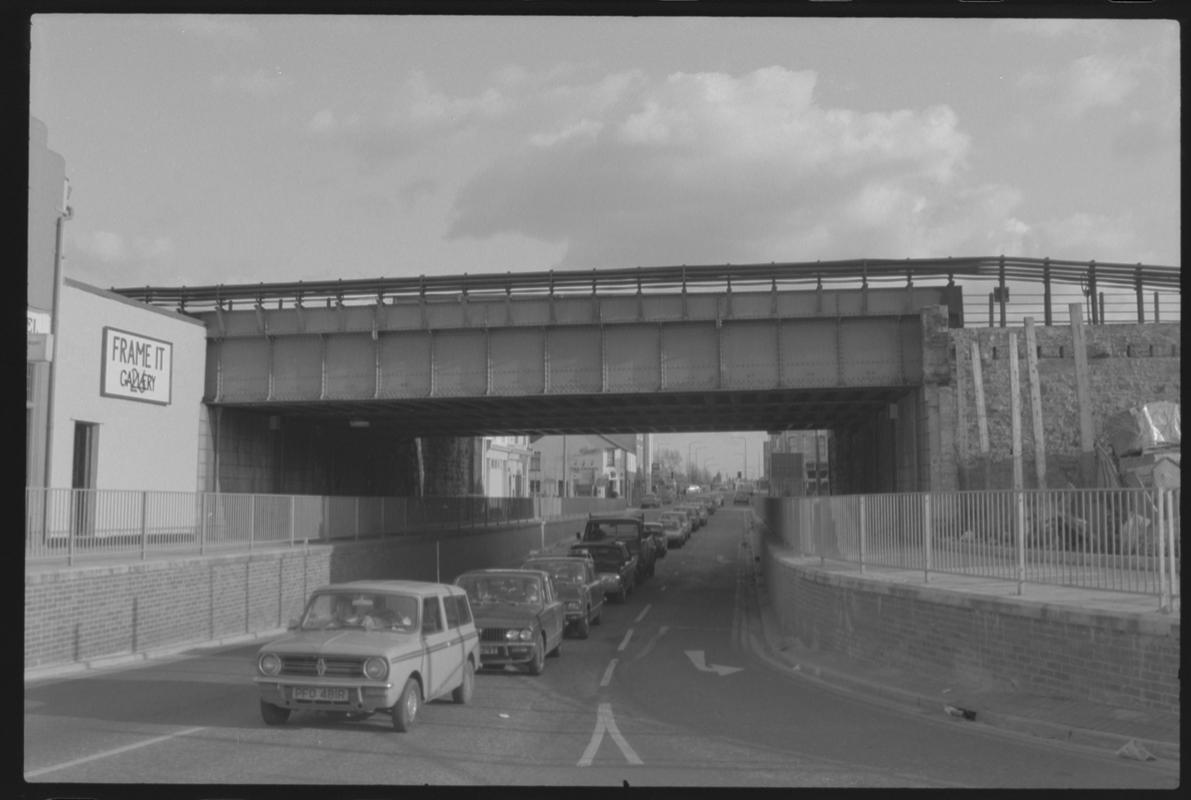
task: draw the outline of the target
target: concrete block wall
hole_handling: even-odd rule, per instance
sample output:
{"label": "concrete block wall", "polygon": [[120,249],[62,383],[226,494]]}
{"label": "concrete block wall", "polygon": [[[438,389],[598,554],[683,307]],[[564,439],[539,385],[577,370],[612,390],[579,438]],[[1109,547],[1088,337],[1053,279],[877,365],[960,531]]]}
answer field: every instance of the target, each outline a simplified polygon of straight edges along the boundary
{"label": "concrete block wall", "polygon": [[1178,620],[1096,612],[1005,599],[972,596],[921,585],[897,585],[824,571],[785,557],[767,545],[762,548],[764,577],[776,613],[785,632],[808,648],[840,654],[871,665],[894,665],[944,677],[958,685],[1015,690],[1082,699],[1129,708],[1179,710],[1180,629]]}
{"label": "concrete block wall", "polygon": [[516,566],[534,549],[571,539],[578,524],[573,519],[548,522],[544,530],[539,523],[504,526],[484,531],[419,535],[215,556],[152,560],[132,564],[84,566],[26,573],[24,669],[47,668],[201,644],[211,641],[279,630],[300,612],[310,591],[322,584],[368,578],[400,578],[450,582],[463,570],[493,566]]}

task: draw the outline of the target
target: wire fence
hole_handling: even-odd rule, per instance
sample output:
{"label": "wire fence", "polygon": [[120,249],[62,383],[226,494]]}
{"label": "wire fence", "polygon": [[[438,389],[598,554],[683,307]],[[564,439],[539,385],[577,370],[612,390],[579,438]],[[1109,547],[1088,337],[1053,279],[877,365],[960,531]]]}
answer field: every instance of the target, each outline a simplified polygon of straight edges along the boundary
{"label": "wire fence", "polygon": [[202,554],[267,547],[289,547],[348,540],[374,539],[433,532],[472,531],[509,524],[533,523],[625,508],[625,499],[537,497],[370,497],[26,488],[25,529],[26,564],[64,563],[70,565],[90,560],[137,560],[163,555]]}
{"label": "wire fence", "polygon": [[801,555],[857,564],[862,572],[866,565],[922,571],[927,581],[931,572],[960,574],[1017,582],[1018,592],[1026,582],[1153,595],[1162,611],[1179,608],[1181,551],[1179,489],[1062,489],[1058,490],[941,492],[763,499],[760,506],[767,527]]}

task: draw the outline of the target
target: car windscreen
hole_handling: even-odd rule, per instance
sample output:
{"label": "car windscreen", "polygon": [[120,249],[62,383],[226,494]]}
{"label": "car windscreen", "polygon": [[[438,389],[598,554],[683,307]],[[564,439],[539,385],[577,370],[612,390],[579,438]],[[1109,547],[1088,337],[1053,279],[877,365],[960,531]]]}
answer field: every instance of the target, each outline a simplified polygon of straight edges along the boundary
{"label": "car windscreen", "polygon": [[582,583],[586,576],[584,564],[565,561],[530,561],[523,566],[528,569],[538,569],[551,574],[557,583]]}
{"label": "car windscreen", "polygon": [[399,594],[362,592],[358,591],[334,591],[317,593],[308,604],[300,624],[302,630],[318,630],[348,628],[356,628],[364,630],[399,631],[407,632],[415,630],[420,604],[417,597]]}
{"label": "car windscreen", "polygon": [[590,548],[581,551],[591,556],[598,571],[609,572],[614,572],[618,571],[623,559],[617,550],[609,548]]}
{"label": "car windscreen", "polygon": [[496,603],[536,605],[543,601],[539,578],[531,576],[503,575],[463,575],[455,582],[466,591],[472,604],[481,606]]}

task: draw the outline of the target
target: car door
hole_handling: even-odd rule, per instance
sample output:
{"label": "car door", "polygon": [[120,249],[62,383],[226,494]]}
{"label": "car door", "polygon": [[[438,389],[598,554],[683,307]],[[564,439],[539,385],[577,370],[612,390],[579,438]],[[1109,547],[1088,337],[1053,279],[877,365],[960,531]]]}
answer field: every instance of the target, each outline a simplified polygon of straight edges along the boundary
{"label": "car door", "polygon": [[600,581],[592,564],[584,564],[584,580],[587,586],[591,604],[590,616],[598,616],[600,613],[605,600],[605,593],[603,583]]}
{"label": "car door", "polygon": [[552,651],[561,641],[565,627],[565,615],[563,602],[558,596],[552,576],[546,575],[543,580],[543,619],[542,624],[547,636],[547,652]]}
{"label": "car door", "polygon": [[423,676],[425,699],[429,700],[442,694],[451,684],[452,680],[458,682],[459,677],[455,672],[462,668],[458,658],[458,645],[453,646],[453,634],[446,626],[439,596],[423,597],[422,631],[423,643],[427,655],[426,660],[428,674]]}

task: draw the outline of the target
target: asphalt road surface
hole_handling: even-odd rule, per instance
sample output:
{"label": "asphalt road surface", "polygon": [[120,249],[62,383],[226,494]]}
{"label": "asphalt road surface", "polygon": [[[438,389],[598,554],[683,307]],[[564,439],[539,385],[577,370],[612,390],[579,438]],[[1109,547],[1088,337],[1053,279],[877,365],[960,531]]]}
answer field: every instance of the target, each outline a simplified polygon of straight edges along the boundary
{"label": "asphalt road surface", "polygon": [[479,673],[473,704],[429,703],[412,733],[393,733],[385,716],[349,723],[309,712],[295,713],[288,725],[268,728],[260,719],[253,675],[257,644],[207,649],[124,668],[25,683],[24,779],[31,784],[78,785],[129,784],[300,785],[425,785],[799,787],[1176,788],[1177,770],[989,729],[949,717],[874,704],[804,680],[755,649],[758,618],[743,538],[744,511],[726,506],[686,544],[658,562],[657,572],[622,605],[610,604],[588,640],[568,639],[539,678],[512,671]]}

